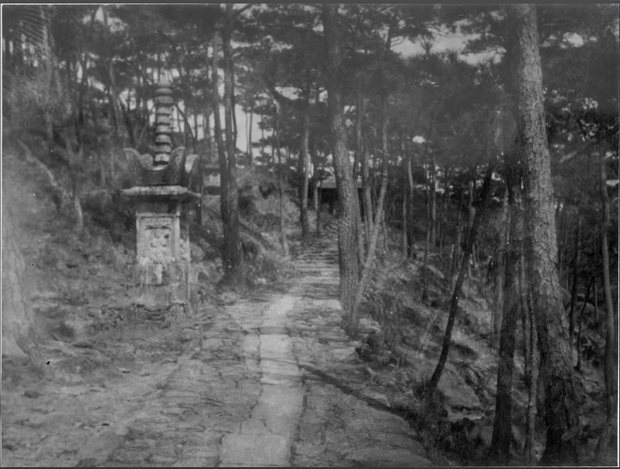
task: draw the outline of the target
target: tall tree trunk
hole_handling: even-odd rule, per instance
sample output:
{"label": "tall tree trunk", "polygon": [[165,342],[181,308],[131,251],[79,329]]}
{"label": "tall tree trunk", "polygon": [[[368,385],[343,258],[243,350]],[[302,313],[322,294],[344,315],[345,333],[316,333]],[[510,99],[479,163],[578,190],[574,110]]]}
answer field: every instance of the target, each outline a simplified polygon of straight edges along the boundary
{"label": "tall tree trunk", "polygon": [[600,227],[601,233],[601,249],[603,269],[603,288],[606,314],[605,321],[605,348],[604,355],[605,389],[607,420],[602,434],[597,445],[597,457],[602,457],[608,449],[609,439],[617,428],[616,424],[617,414],[617,340],[614,316],[614,307],[611,293],[609,268],[610,266],[609,255],[608,232],[610,228],[610,210],[607,189],[607,181],[605,156],[600,157],[600,188],[603,217]]}
{"label": "tall tree trunk", "polygon": [[322,203],[321,200],[322,180],[319,180],[315,186],[314,197],[314,202],[316,214],[316,236],[319,237],[321,236],[321,207]]}
{"label": "tall tree trunk", "polygon": [[384,212],[384,206],[388,180],[387,135],[388,118],[387,115],[387,97],[383,95],[382,102],[382,118],[381,129],[382,137],[382,157],[383,165],[382,178],[373,231],[369,243],[367,257],[363,266],[362,275],[356,293],[354,307],[355,314],[357,315],[357,311],[363,297],[364,290],[369,280],[374,259],[378,237],[379,228]]}
{"label": "tall tree trunk", "polygon": [[430,203],[430,193],[427,193],[426,201],[426,233],[424,249],[424,253],[422,271],[422,301],[426,301],[428,298],[428,268],[427,270],[428,262],[428,257],[430,245],[431,233],[431,226]]}
{"label": "tall tree trunk", "polygon": [[[219,53],[219,39],[216,32],[213,38],[212,76],[212,93],[214,124],[214,137],[213,141],[216,147],[220,173],[220,207],[223,226],[227,226],[229,217],[228,212],[228,205],[226,201],[227,191],[227,164],[226,149],[224,145],[223,134],[221,123],[220,108],[219,79],[217,64]],[[223,256],[225,270],[227,270],[228,261]]]}
{"label": "tall tree trunk", "polygon": [[252,98],[250,106],[249,114],[248,135],[247,150],[249,161],[249,167],[252,168],[254,167],[254,160],[252,144],[253,132],[253,125],[254,105],[254,101]]}
{"label": "tall tree trunk", "polygon": [[315,143],[314,142],[309,146],[310,156],[312,161],[313,169],[313,205],[316,216],[316,221],[315,234],[318,238],[321,234],[320,223],[320,210],[321,206],[320,195],[321,180],[319,174],[320,176],[319,160]]}
{"label": "tall tree trunk", "polygon": [[402,196],[403,200],[402,205],[402,255],[403,259],[407,259],[408,255],[408,241],[407,234],[408,228],[407,217],[408,219],[407,205],[408,201],[407,200],[408,191],[406,177],[406,171],[407,161],[405,157],[405,153],[403,150],[403,158],[402,162],[403,166],[403,177],[402,181],[403,187]]}
{"label": "tall tree trunk", "polygon": [[[41,6],[38,10],[40,15],[41,31],[41,38],[39,46],[41,49],[41,56],[44,62],[43,67],[48,88],[47,90],[49,94],[48,99],[51,98],[53,102],[59,99],[57,74],[56,71],[56,59],[53,50],[54,50],[53,37],[51,29],[51,19],[49,13],[49,9],[45,6]],[[49,112],[44,113],[45,130],[47,139],[51,146],[53,143],[53,125],[52,114]]]}
{"label": "tall tree trunk", "polygon": [[573,280],[570,303],[569,316],[569,343],[571,350],[571,356],[574,343],[574,336],[575,322],[574,313],[578,290],[580,252],[581,230],[581,217],[578,213],[577,218],[577,226],[575,232],[575,243],[572,269],[573,271]]}
{"label": "tall tree trunk", "polygon": [[431,194],[430,218],[430,245],[433,250],[437,249],[436,248],[437,238],[437,197],[436,193],[437,189],[437,180],[436,159],[434,151],[430,151],[431,161]]}
{"label": "tall tree trunk", "polygon": [[[602,321],[599,323],[599,316],[598,303],[599,305],[598,294],[597,277],[595,274],[594,278],[593,293],[594,299],[595,319],[595,323],[600,325],[598,326],[602,333],[602,326],[603,322]],[[596,242],[592,244],[597,244]]]}
{"label": "tall tree trunk", "polygon": [[[365,136],[364,137],[363,131],[360,136],[361,140],[360,145],[362,193],[363,204],[365,225],[365,237],[368,243],[370,241],[373,225],[373,213],[372,188],[370,174],[370,164],[368,146]],[[365,107],[365,101],[362,101],[361,106]]]}
{"label": "tall tree trunk", "polygon": [[523,326],[524,348],[524,358],[525,366],[524,372],[527,391],[526,418],[526,431],[524,451],[525,458],[528,464],[532,465],[536,463],[535,439],[536,410],[537,410],[536,400],[538,385],[538,375],[537,371],[539,367],[536,359],[538,355],[534,314],[527,288],[525,259],[523,247],[522,251],[520,271],[520,278],[521,305]]}
{"label": "tall tree trunk", "polygon": [[387,171],[387,165],[385,165],[382,178],[379,197],[373,230],[369,244],[367,256],[363,268],[361,277],[356,294],[354,309],[357,311],[363,297],[364,290],[370,277],[374,260],[379,230],[379,223],[384,212],[383,208],[387,187],[388,178]]}
{"label": "tall tree trunk", "polygon": [[581,350],[582,326],[583,322],[583,315],[585,311],[592,286],[594,282],[594,277],[590,277],[592,278],[589,280],[584,299],[583,305],[580,312],[579,317],[578,332],[576,348],[577,354],[577,361],[576,370],[579,371],[581,370],[582,355]]}
{"label": "tall tree trunk", "polygon": [[278,166],[278,183],[279,205],[280,219],[279,228],[280,242],[282,250],[285,256],[288,256],[288,246],[285,233],[284,206],[284,193],[283,168],[280,144],[280,131],[281,109],[280,105],[276,102],[275,104],[276,108],[276,121],[274,133],[275,133],[275,142]]}
{"label": "tall tree trunk", "polygon": [[480,207],[476,212],[472,225],[469,231],[465,245],[463,256],[459,273],[451,300],[448,319],[444,336],[441,353],[437,365],[425,390],[425,394],[430,397],[434,394],[442,374],[448,355],[451,342],[452,331],[458,307],[459,298],[461,294],[461,290],[474,243],[477,236],[477,232],[483,216],[486,210],[491,191],[491,179],[493,171],[493,164],[489,163],[482,188],[481,197],[482,202]]}
{"label": "tall tree trunk", "polygon": [[415,240],[414,237],[414,219],[413,215],[414,199],[414,184],[412,170],[412,157],[410,154],[408,159],[407,157],[407,176],[409,193],[408,202],[409,206],[408,213],[408,217],[409,221],[408,226],[409,233],[407,237],[408,245],[408,256],[411,257],[413,256],[414,248],[413,250]]}
{"label": "tall tree trunk", "polygon": [[223,265],[226,281],[230,281],[235,271],[240,263],[240,255],[237,241],[234,237],[233,219],[234,215],[230,210],[231,209],[229,183],[230,176],[228,166],[227,149],[224,142],[220,116],[219,80],[217,63],[219,52],[217,32],[213,39],[213,56],[212,75],[214,119],[214,137],[217,148],[220,176],[220,206],[224,237],[223,244],[221,250]]}
{"label": "tall tree trunk", "polygon": [[444,261],[445,263],[444,253],[444,249],[446,233],[446,220],[448,217],[448,211],[450,198],[449,195],[449,182],[450,170],[447,165],[444,169],[444,190],[442,196],[442,205],[441,214],[439,218],[438,230],[439,244],[439,250],[442,266],[442,268],[445,268]]}
{"label": "tall tree trunk", "polygon": [[510,207],[509,222],[510,226],[506,249],[505,273],[503,286],[504,292],[504,299],[502,311],[502,323],[500,341],[495,413],[492,441],[489,456],[494,462],[507,465],[510,459],[510,448],[512,440],[512,388],[516,327],[521,298],[519,275],[521,259],[523,238],[523,212],[521,198],[521,178],[516,167],[511,167],[515,163],[510,161],[507,164],[507,180],[508,202]]}
{"label": "tall tree trunk", "polygon": [[[363,151],[363,133],[362,135],[365,109],[365,102],[360,89],[360,85],[358,82],[357,95],[357,111],[355,131],[355,147],[353,171],[353,179],[355,186],[355,194],[359,206],[359,193],[357,185],[358,177],[358,167],[362,167]],[[366,215],[365,208],[365,204],[362,198],[362,208],[357,213],[357,223],[358,227],[357,232],[359,266],[364,264],[365,244],[369,245],[370,238],[366,229],[368,225],[362,222],[362,210]],[[362,192],[364,186],[362,177]],[[364,171],[359,171],[361,175]]]}
{"label": "tall tree trunk", "polygon": [[453,250],[449,276],[451,288],[452,290],[454,287],[454,278],[459,261],[460,257],[462,240],[462,234],[467,231],[465,226],[464,228],[464,217],[462,212],[463,202],[463,191],[460,192],[457,215],[456,236],[453,246]]}
{"label": "tall tree trunk", "polygon": [[310,86],[307,86],[303,113],[301,139],[300,164],[300,217],[302,245],[308,241],[310,234],[310,229],[308,217],[308,200],[309,180],[308,176],[309,158],[310,115]]}
{"label": "tall tree trunk", "polygon": [[573,372],[566,320],[557,268],[558,251],[553,206],[553,187],[551,182],[550,159],[546,136],[542,74],[540,62],[536,6],[529,4],[510,4],[509,10],[518,41],[517,52],[517,75],[519,130],[522,159],[526,164],[525,191],[525,204],[527,225],[526,252],[529,285],[535,315],[541,363],[541,377],[545,392],[545,403],[546,445],[541,464],[574,464],[578,462],[578,419],[575,411],[578,407],[573,381]]}
{"label": "tall tree trunk", "polygon": [[234,73],[232,57],[232,46],[231,41],[233,26],[233,4],[226,4],[224,27],[222,31],[224,67],[224,102],[227,163],[226,194],[225,201],[227,205],[228,223],[224,230],[224,249],[226,253],[228,268],[233,284],[240,280],[242,260],[241,242],[239,232],[238,205],[238,195],[236,171],[236,137],[234,119]]}
{"label": "tall tree trunk", "polygon": [[[474,211],[473,204],[474,196],[476,184],[475,183],[475,172],[472,171],[471,175],[469,182],[469,187],[468,210],[468,218],[467,229],[469,230],[473,224],[475,209]],[[472,278],[471,266],[468,264],[467,268],[468,278]]]}
{"label": "tall tree trunk", "polygon": [[342,62],[340,48],[340,26],[338,22],[337,6],[332,4],[322,4],[322,15],[327,51],[327,74],[328,108],[337,190],[341,208],[338,219],[338,235],[340,278],[340,301],[344,310],[346,326],[356,327],[358,318],[355,316],[354,305],[358,282],[359,265],[356,246],[357,240],[356,226],[358,206],[357,201],[357,191],[353,179],[346,142],[346,132],[341,88],[343,81],[341,76],[342,68]]}
{"label": "tall tree trunk", "polygon": [[[510,225],[509,198],[509,190],[505,190],[504,196],[498,240],[497,254],[495,260],[495,272],[493,272],[493,283],[494,295],[493,293],[492,327],[490,345],[494,348],[497,344],[497,339],[499,336],[502,318],[503,302],[503,282],[506,271],[505,266],[507,251],[510,247],[507,243],[509,236]],[[502,228],[507,225],[507,229]]]}
{"label": "tall tree trunk", "polygon": [[[210,119],[211,114],[213,114],[215,119],[215,112],[212,112],[212,110],[208,110],[206,114],[205,119],[205,135],[208,143],[208,147],[210,155],[210,164],[213,164],[218,157],[217,146],[217,140],[213,134]],[[215,102],[213,105],[215,106]],[[220,135],[221,138],[221,132]]]}

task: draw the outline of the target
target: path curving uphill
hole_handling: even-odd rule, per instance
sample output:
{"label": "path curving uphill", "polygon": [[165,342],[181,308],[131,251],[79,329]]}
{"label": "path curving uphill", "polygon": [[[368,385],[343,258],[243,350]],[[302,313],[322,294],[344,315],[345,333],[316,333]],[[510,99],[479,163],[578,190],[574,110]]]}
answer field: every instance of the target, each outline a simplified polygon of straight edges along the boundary
{"label": "path curving uphill", "polygon": [[355,353],[355,345],[340,328],[342,312],[338,298],[338,257],[336,228],[328,225],[322,237],[307,248],[296,260],[296,268],[301,274],[286,293],[268,300],[269,305],[259,316],[250,299],[234,305],[227,310],[245,332],[244,353],[247,367],[260,373],[260,396],[248,417],[235,431],[223,438],[220,463],[224,466],[423,466],[430,465],[423,447],[415,439],[415,434],[404,420],[391,412],[387,400],[369,380],[364,366]]}

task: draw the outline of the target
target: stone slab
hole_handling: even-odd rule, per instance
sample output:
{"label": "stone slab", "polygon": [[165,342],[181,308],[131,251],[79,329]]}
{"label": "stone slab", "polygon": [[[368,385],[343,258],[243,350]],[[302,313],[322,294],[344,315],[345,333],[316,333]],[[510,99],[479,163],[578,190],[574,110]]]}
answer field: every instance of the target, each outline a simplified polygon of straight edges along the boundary
{"label": "stone slab", "polygon": [[241,433],[243,434],[260,435],[269,433],[264,421],[253,418],[250,418],[242,423],[241,429]]}
{"label": "stone slab", "polygon": [[347,454],[346,461],[350,461],[355,465],[374,467],[386,466],[395,467],[409,467],[430,466],[432,465],[430,461],[409,451],[388,449],[373,447],[356,449]]}
{"label": "stone slab", "polygon": [[288,437],[276,435],[264,435],[246,434],[243,433],[227,435],[223,440],[221,455],[221,466],[229,466],[238,464],[255,466],[285,466],[289,464],[290,452]]}

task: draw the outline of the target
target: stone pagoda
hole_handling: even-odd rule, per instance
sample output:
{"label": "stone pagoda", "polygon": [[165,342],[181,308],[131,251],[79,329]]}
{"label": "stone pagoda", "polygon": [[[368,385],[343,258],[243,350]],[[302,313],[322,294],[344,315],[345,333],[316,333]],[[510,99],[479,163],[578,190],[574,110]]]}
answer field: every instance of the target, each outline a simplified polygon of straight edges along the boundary
{"label": "stone pagoda", "polygon": [[190,249],[188,229],[182,230],[181,209],[183,205],[200,199],[200,195],[189,189],[190,177],[198,155],[187,155],[184,147],[173,149],[171,137],[172,91],[168,83],[161,81],[155,95],[156,123],[155,136],[155,155],[140,154],[134,149],[125,149],[124,153],[129,162],[133,178],[134,187],[123,190],[124,195],[134,202],[136,209],[137,259],[135,274],[140,289],[136,305],[145,307],[148,311],[167,311],[176,305],[183,305],[188,309],[190,293]]}

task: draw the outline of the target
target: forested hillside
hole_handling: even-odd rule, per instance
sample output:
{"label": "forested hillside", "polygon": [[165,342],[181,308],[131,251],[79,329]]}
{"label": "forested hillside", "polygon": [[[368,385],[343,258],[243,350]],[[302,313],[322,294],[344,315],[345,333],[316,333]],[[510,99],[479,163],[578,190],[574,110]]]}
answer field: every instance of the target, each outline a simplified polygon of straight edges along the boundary
{"label": "forested hillside", "polygon": [[[131,271],[136,255],[136,223],[132,204],[121,191],[133,186],[124,149],[155,153],[155,91],[164,84],[172,89],[172,146],[198,156],[197,169],[188,185],[201,199],[182,213],[190,234],[188,250],[195,273],[188,315],[215,314],[236,298],[287,290],[300,275],[295,263],[332,234],[337,245],[339,326],[354,343],[368,380],[383,390],[389,411],[405,417],[436,464],[616,464],[618,393],[618,106],[619,10],[614,4],[477,4],[207,4],[174,5],[3,5],[2,294],[3,385],[19,386],[21,370],[12,357],[26,356],[33,375],[25,381],[56,380],[45,365],[51,341],[69,376],[108,367],[133,355],[122,347],[127,335],[108,335],[133,304]],[[185,354],[184,324],[156,338]],[[108,340],[115,343],[101,356],[81,362],[65,343],[82,352]],[[3,451],[17,451],[15,442],[3,432]]]}

